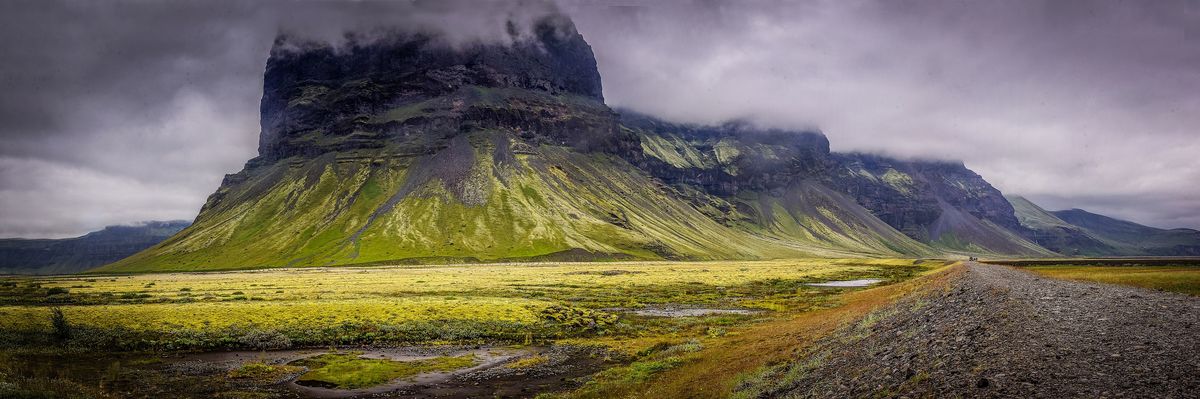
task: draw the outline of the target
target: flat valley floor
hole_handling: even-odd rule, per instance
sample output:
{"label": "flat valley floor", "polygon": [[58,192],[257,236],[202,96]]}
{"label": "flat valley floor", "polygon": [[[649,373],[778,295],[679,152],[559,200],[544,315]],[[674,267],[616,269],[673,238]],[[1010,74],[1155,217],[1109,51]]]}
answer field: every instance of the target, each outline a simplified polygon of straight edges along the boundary
{"label": "flat valley floor", "polygon": [[[748,262],[631,262],[315,268],[231,272],[0,278],[0,397],[211,397],[234,398],[373,397],[463,398],[491,397],[610,398],[614,397],[759,398],[810,397],[1200,397],[1200,298],[1189,295],[1200,280],[1200,267],[1193,260],[1129,266],[1042,265],[1028,268],[935,260],[802,259]],[[1118,282],[1127,286],[1046,277]]]}

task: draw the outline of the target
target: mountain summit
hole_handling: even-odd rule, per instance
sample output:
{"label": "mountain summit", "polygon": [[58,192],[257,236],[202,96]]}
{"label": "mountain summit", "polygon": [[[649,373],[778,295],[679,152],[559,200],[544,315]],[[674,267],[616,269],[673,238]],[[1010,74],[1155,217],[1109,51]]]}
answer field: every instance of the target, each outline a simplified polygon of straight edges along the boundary
{"label": "mountain summit", "polygon": [[1031,235],[1001,193],[960,163],[904,161],[871,155],[830,153],[828,140],[821,133],[760,129],[745,123],[702,126],[672,123],[627,111],[617,112],[604,105],[599,73],[590,47],[565,16],[551,15],[537,20],[525,35],[514,28],[508,41],[451,44],[434,34],[397,32],[351,36],[343,46],[278,37],[265,69],[259,153],[242,171],[226,177],[191,226],[159,245],[102,269],[106,271],[200,270],[402,262],[450,262],[555,259],[755,259],[807,256],[933,256],[947,252],[1042,256],[1055,254],[1025,238]]}
{"label": "mountain summit", "polygon": [[[597,102],[603,101],[600,77],[591,48],[566,17],[551,15],[535,21],[528,37],[511,28],[509,40],[503,43],[484,42],[452,44],[432,34],[397,31],[349,35],[346,44],[339,46],[293,39],[285,36],[277,38],[267,63],[261,109],[260,161],[266,163],[296,155],[311,156],[328,152],[381,147],[413,127],[444,133],[448,126],[435,124],[447,115],[427,115],[424,120],[408,121],[404,111],[419,111],[426,101],[441,98],[451,100],[450,105],[477,105],[480,92],[471,92],[470,88],[486,88],[504,91],[525,91],[551,97],[576,97]],[[505,123],[496,119],[506,115],[459,114],[470,123]]]}

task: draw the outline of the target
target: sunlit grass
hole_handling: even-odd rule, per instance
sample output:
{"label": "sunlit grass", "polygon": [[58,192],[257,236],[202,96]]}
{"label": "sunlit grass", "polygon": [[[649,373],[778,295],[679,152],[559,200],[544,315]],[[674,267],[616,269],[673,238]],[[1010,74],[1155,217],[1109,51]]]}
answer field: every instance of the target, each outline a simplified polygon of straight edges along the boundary
{"label": "sunlit grass", "polygon": [[1192,295],[1200,295],[1200,267],[1194,266],[1087,266],[1065,265],[1050,265],[1025,267],[1024,269],[1049,277],[1065,279],[1127,285],[1151,289],[1176,292]]}
{"label": "sunlit grass", "polygon": [[736,316],[665,320],[619,318],[620,310],[661,304],[712,307],[752,308],[772,312],[798,311],[826,305],[833,290],[806,286],[808,282],[863,278],[903,279],[942,263],[937,261],[915,264],[913,260],[824,259],[762,261],[561,263],[280,269],[210,273],[180,273],[0,279],[0,332],[50,332],[52,308],[59,307],[74,330],[75,340],[86,339],[92,344],[138,348],[276,348],[294,345],[482,342],[547,340],[601,335],[635,337],[649,333],[686,334],[724,328],[750,316]]}
{"label": "sunlit grass", "polygon": [[425,372],[448,371],[474,366],[477,361],[473,355],[467,355],[456,357],[441,357],[410,361],[396,361],[385,359],[372,359],[362,358],[359,352],[326,354],[294,362],[293,365],[308,367],[309,371],[297,379],[300,383],[317,382],[344,389],[353,389],[373,386],[399,379],[411,377]]}
{"label": "sunlit grass", "polygon": [[[62,307],[67,318],[75,324],[97,326],[118,326],[134,330],[193,329],[218,329],[236,325],[253,325],[283,327],[295,327],[373,322],[386,323],[399,323],[422,320],[442,320],[497,321],[533,323],[538,320],[536,311],[545,307],[547,302],[507,298],[447,298],[426,296],[410,298],[375,298],[308,301],[219,302],[124,304]],[[45,307],[19,306],[0,307],[0,328],[15,327],[44,326],[48,324],[48,311]]]}

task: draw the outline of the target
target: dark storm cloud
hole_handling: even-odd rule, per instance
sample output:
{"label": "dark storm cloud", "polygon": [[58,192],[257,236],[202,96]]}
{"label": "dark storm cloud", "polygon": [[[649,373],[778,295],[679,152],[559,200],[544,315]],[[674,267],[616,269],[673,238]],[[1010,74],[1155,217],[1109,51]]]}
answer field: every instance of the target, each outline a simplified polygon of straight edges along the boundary
{"label": "dark storm cloud", "polygon": [[[744,117],[769,126],[823,129],[836,149],[880,152],[906,157],[961,159],[1006,192],[1025,195],[1052,208],[1079,207],[1156,225],[1200,227],[1200,165],[1196,126],[1200,126],[1200,13],[1196,2],[1036,1],[903,1],[599,2],[561,1],[597,54],[608,102],[681,121],[710,122]],[[338,42],[345,30],[384,27],[442,31],[450,41],[505,40],[504,20],[527,20],[552,8],[544,2],[362,2],[207,1],[181,2],[90,2],[6,1],[0,7],[0,236],[61,236],[77,234],[108,224],[153,219],[191,219],[224,174],[237,170],[256,150],[261,76],[272,38],[279,32]]]}

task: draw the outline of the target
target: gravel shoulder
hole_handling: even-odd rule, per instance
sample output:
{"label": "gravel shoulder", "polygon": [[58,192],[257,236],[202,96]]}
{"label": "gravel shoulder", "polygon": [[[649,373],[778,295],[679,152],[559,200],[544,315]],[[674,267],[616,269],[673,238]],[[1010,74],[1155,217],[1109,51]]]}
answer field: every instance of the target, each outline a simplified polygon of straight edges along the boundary
{"label": "gravel shoulder", "polygon": [[820,341],[798,361],[777,368],[744,383],[741,397],[977,397],[1062,398],[1200,398],[1200,298],[1130,287],[1049,279],[1013,268],[969,262],[944,287],[907,297]]}

